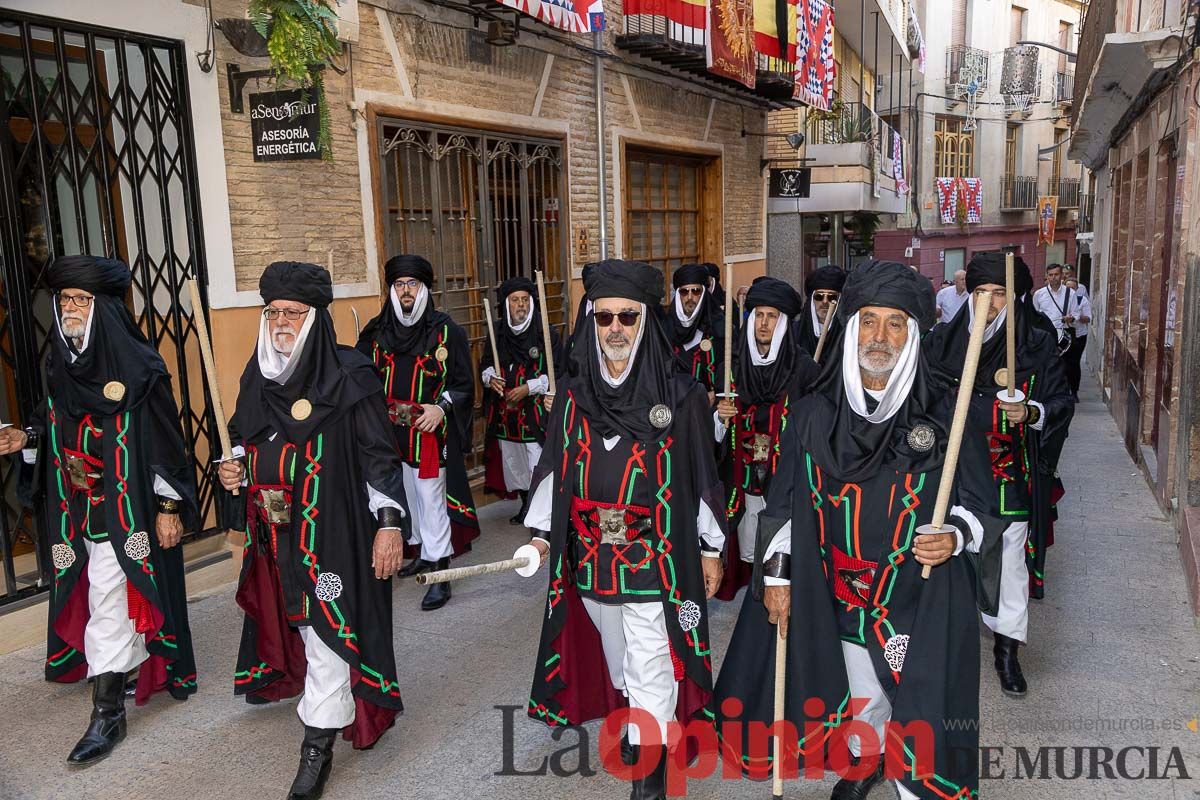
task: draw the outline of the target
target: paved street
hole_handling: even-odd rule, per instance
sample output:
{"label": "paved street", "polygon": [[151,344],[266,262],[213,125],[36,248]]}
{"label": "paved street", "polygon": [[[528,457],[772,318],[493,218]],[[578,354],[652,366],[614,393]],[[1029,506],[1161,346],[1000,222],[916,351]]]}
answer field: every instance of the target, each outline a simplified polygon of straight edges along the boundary
{"label": "paved street", "polygon": [[[982,745],[996,748],[994,773],[1006,769],[1009,778],[984,780],[980,795],[992,798],[1126,798],[1191,800],[1200,796],[1200,735],[1184,726],[1200,713],[1200,637],[1192,621],[1172,529],[1157,511],[1143,480],[1125,454],[1111,418],[1090,385],[1076,416],[1062,469],[1068,492],[1055,546],[1049,553],[1047,600],[1033,605],[1030,648],[1021,652],[1032,691],[1023,701],[1002,697],[990,666],[990,635],[984,641]],[[0,798],[282,798],[294,772],[301,730],[292,703],[254,708],[232,697],[230,675],[240,627],[231,584],[197,597],[191,606],[201,679],[199,695],[183,704],[160,698],[130,714],[130,736],[110,759],[86,771],[69,771],[62,760],[84,727],[88,708],[87,687],[50,685],[41,680],[41,647],[0,657],[0,717],[8,728],[0,754]],[[587,778],[495,777],[503,765],[501,705],[523,706],[527,697],[545,591],[545,575],[525,581],[507,574],[455,585],[453,602],[440,612],[420,613],[421,588],[406,582],[395,590],[396,645],[407,712],[374,751],[356,752],[339,742],[328,797],[480,798],[530,800],[541,798],[624,798],[628,788],[603,773]],[[1162,746],[1157,770],[1165,768],[1168,748],[1178,746],[1191,780],[1012,780],[1017,746],[1036,747],[1104,746],[1110,748]],[[507,557],[525,536],[507,523],[510,503],[483,508],[486,532],[471,561]],[[516,767],[527,770],[575,737],[554,744],[549,731],[517,715],[513,743]],[[767,798],[769,785],[711,780],[692,785],[694,798]],[[736,616],[736,603],[713,609],[718,659]],[[826,799],[830,783],[792,782],[788,798]],[[1127,768],[1135,774],[1147,765],[1148,755],[1133,754]],[[1145,730],[1148,720],[1168,723],[1172,730]],[[1074,770],[1074,750],[1065,750],[1064,771]],[[872,796],[892,797],[882,786]],[[1051,774],[1059,770],[1050,751]]]}

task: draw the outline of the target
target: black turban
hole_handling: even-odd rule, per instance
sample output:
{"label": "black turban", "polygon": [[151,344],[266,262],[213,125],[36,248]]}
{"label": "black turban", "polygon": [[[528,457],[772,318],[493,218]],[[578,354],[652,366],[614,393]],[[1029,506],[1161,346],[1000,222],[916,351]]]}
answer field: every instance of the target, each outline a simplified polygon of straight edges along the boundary
{"label": "black turban", "polygon": [[526,292],[530,294],[532,301],[536,302],[537,292],[536,284],[531,280],[524,276],[516,276],[507,279],[501,283],[497,289],[497,294],[502,303],[512,294],[516,292]]}
{"label": "black turban", "polygon": [[610,259],[596,263],[584,280],[586,296],[594,302],[602,298],[624,298],[643,303],[652,309],[661,304],[664,291],[663,275],[661,271],[643,262]]}
{"label": "black turban", "polygon": [[331,276],[328,271],[318,265],[301,262],[280,261],[270,264],[263,273],[260,279],[260,293],[265,305],[280,299],[303,303],[312,307],[325,308],[332,302],[333,297]]}
{"label": "black turban", "polygon": [[833,265],[826,265],[819,268],[805,279],[805,292],[810,295],[817,290],[829,290],[841,292],[847,278],[847,273],[842,269]]}
{"label": "black turban", "polygon": [[121,260],[87,255],[61,257],[56,259],[47,274],[46,280],[49,287],[56,292],[69,288],[77,288],[95,295],[105,295],[123,298],[131,283],[132,278],[130,268]]}
{"label": "black turban", "polygon": [[754,281],[748,291],[745,302],[745,310],[749,312],[758,306],[768,306],[776,308],[789,319],[799,314],[802,307],[802,298],[791,285],[781,280],[767,276],[762,276]]}
{"label": "black turban", "polygon": [[[966,285],[969,292],[973,292],[980,286],[986,284],[1006,285],[1006,257],[1004,253],[990,252],[977,254],[971,259],[967,267]],[[1032,278],[1024,261],[1018,256],[1014,256],[1014,281],[1015,297],[1020,298],[1033,289]]]}
{"label": "black turban", "polygon": [[432,288],[434,275],[432,266],[429,261],[420,256],[405,254],[392,257],[385,263],[385,277],[389,286],[400,278],[416,278],[425,284],[427,288]]}
{"label": "black turban", "polygon": [[842,292],[837,315],[845,320],[865,306],[883,306],[903,311],[915,320],[921,333],[929,330],[935,322],[935,309],[934,294],[928,280],[906,265],[888,261],[871,261],[855,268],[848,276]]}
{"label": "black turban", "polygon": [[686,285],[698,285],[707,288],[708,279],[711,277],[706,265],[694,263],[681,265],[672,273],[672,285],[676,290]]}

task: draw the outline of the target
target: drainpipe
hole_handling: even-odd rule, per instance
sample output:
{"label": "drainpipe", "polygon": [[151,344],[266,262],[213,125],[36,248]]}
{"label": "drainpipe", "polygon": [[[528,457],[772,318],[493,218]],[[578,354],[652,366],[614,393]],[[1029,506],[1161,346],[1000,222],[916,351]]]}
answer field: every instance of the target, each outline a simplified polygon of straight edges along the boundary
{"label": "drainpipe", "polygon": [[602,30],[594,30],[593,35],[595,88],[598,186],[599,202],[599,230],[600,260],[608,259],[607,192],[607,165],[605,139],[604,88],[604,77],[602,52],[604,47]]}

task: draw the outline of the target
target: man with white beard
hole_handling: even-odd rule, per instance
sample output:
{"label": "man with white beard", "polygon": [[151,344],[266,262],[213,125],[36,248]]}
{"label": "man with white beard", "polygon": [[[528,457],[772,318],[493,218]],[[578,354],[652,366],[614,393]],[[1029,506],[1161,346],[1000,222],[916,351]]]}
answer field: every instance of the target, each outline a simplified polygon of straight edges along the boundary
{"label": "man with white beard", "polygon": [[560,364],[562,359],[557,333],[552,328],[550,345],[546,346],[539,317],[540,311],[535,284],[523,275],[505,280],[497,290],[502,317],[492,322],[500,365],[493,364],[492,347],[485,347],[481,380],[485,387],[484,408],[487,424],[484,453],[485,471],[485,489],[503,497],[517,494],[521,501],[519,510],[509,521],[520,525],[526,512],[531,478],[540,457],[545,439],[545,421],[549,414],[541,399],[549,392],[548,363]]}
{"label": "man with white beard", "polygon": [[276,261],[263,272],[259,287],[265,304],[256,348],[243,373],[230,432],[239,443],[238,459],[220,464],[222,522],[226,528],[247,532],[237,600],[245,615],[234,690],[255,705],[302,695],[296,709],[305,729],[298,770],[288,800],[315,800],[321,796],[332,765],[334,741],[340,731],[358,748],[371,748],[402,709],[392,639],[391,577],[400,564],[408,518],[400,458],[392,444],[382,390],[371,363],[354,349],[338,345],[328,306],[332,299],[331,277],[321,266]]}
{"label": "man with white beard", "polygon": [[160,689],[183,701],[198,689],[188,620],[180,539],[185,530],[196,530],[195,470],[184,449],[176,404],[165,364],[134,321],[124,301],[132,279],[129,268],[122,261],[92,256],[70,256],[56,260],[47,273],[47,284],[55,292],[57,329],[52,331],[47,364],[47,397],[25,431],[11,426],[0,430],[0,455],[23,450],[27,462],[41,465],[54,574],[51,588],[45,677],[58,683],[92,679],[93,709],[89,726],[67,759],[71,765],[88,765],[105,758],[126,735],[126,674],[139,668],[136,701],[139,706]]}
{"label": "man with white beard", "polygon": [[[529,715],[550,725],[577,725],[629,705],[654,719],[653,731],[633,724],[628,733],[627,758],[654,766],[649,775],[633,782],[631,798],[657,800],[665,797],[666,727],[669,720],[711,719],[712,679],[706,603],[720,585],[725,531],[723,494],[713,455],[711,412],[705,388],[676,370],[674,357],[657,312],[663,289],[662,273],[645,263],[612,260],[597,263],[585,278],[585,291],[593,304],[570,356],[577,369],[558,389],[525,523],[540,534],[532,541],[549,561],[551,573]],[[608,670],[599,665],[598,643]]]}
{"label": "man with white beard", "polygon": [[[727,741],[734,743],[728,726],[743,726],[735,745],[751,778],[768,777],[772,755],[753,728],[774,722],[775,649],[781,635],[786,649],[785,717],[804,737],[784,743],[785,753],[826,754],[828,766],[848,763],[847,754],[829,751],[847,746],[853,758],[832,791],[831,800],[864,800],[885,775],[883,753],[900,800],[974,796],[978,789],[977,758],[978,736],[978,639],[973,572],[960,552],[978,547],[978,521],[952,498],[948,530],[921,534],[917,530],[932,519],[947,444],[952,395],[931,382],[919,339],[934,323],[933,297],[924,278],[898,262],[873,262],[857,267],[847,278],[837,311],[844,325],[814,390],[795,403],[766,506],[759,519],[759,540],[767,543],[724,659],[716,694]],[[919,747],[893,735],[888,722],[921,732]],[[933,567],[928,581],[921,578],[924,564]]]}

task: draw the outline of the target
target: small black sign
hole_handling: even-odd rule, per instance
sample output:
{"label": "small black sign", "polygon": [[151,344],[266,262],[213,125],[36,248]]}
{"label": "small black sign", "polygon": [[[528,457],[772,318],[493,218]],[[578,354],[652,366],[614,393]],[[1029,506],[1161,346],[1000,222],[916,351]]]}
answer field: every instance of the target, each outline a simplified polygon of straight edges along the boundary
{"label": "small black sign", "polygon": [[769,198],[808,198],[810,193],[811,168],[771,168],[769,176]]}
{"label": "small black sign", "polygon": [[314,92],[295,89],[249,95],[254,161],[278,161],[312,159],[319,159],[321,155],[318,140],[320,124],[317,101]]}

